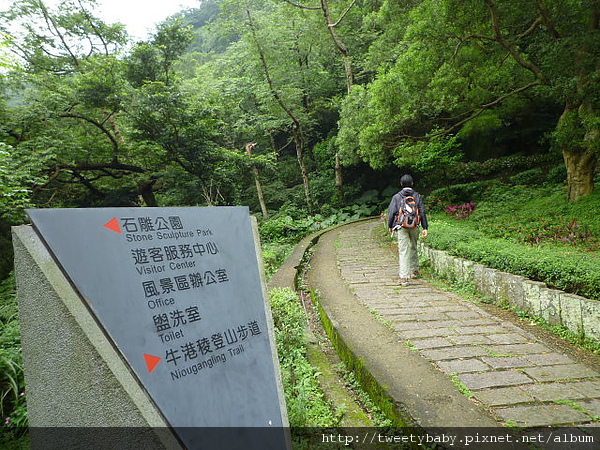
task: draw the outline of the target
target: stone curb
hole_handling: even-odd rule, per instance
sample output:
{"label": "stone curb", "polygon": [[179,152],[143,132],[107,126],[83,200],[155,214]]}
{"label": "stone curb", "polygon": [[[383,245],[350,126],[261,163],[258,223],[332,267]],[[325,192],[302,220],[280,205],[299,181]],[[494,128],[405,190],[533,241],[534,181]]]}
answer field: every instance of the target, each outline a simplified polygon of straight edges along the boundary
{"label": "stone curb", "polygon": [[562,326],[576,334],[596,340],[600,340],[600,302],[577,295],[550,288],[545,283],[533,281],[523,277],[494,269],[451,255],[444,251],[433,249],[427,246],[423,242],[419,242],[420,252],[429,260],[436,275],[456,281],[471,284],[475,287],[476,291],[498,303],[507,303],[518,310],[544,319],[551,326]]}

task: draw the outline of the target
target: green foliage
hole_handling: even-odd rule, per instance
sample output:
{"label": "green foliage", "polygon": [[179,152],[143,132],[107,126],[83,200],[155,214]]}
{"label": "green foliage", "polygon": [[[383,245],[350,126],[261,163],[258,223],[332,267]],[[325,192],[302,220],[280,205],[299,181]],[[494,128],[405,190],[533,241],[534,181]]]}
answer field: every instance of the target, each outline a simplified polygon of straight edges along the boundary
{"label": "green foliage", "polygon": [[456,136],[435,136],[425,141],[419,141],[415,143],[407,141],[401,144],[395,149],[394,154],[397,158],[394,163],[399,167],[408,166],[422,173],[426,173],[444,168],[456,166],[462,157],[462,153],[460,149],[460,144]]}
{"label": "green foliage", "polygon": [[462,183],[470,181],[480,180],[483,177],[488,177],[494,175],[505,174],[513,172],[525,170],[532,167],[537,167],[555,163],[561,157],[553,152],[549,154],[539,154],[528,156],[518,154],[500,158],[493,158],[482,161],[474,161],[461,163],[450,166],[447,171],[449,180],[454,183]]}
{"label": "green foliage", "polygon": [[325,400],[319,386],[315,369],[307,360],[305,331],[307,318],[295,292],[288,288],[270,290],[270,300],[273,317],[277,347],[281,368],[288,415],[291,427],[332,427],[338,425],[338,420],[333,413],[331,407]]}
{"label": "green foliage", "polygon": [[361,386],[354,373],[346,368],[343,364],[339,364],[338,369],[342,374],[342,378],[345,383],[347,388],[351,390],[358,399],[363,409],[368,412],[371,419],[376,427],[392,427],[392,422],[373,401],[367,392],[364,391]]}
{"label": "green foliage", "polygon": [[429,210],[433,212],[440,211],[444,211],[447,206],[457,204],[461,204],[469,202],[479,203],[489,197],[489,193],[494,187],[499,185],[498,180],[487,180],[465,184],[457,184],[444,188],[437,189],[433,191],[428,195],[424,199]]}
{"label": "green foliage", "polygon": [[296,245],[292,243],[285,244],[280,242],[272,243],[266,243],[262,244],[262,252],[265,274],[268,281],[291,253]]}
{"label": "green foliage", "polygon": [[23,168],[16,165],[14,160],[11,156],[12,147],[0,142],[0,218],[7,220],[11,223],[17,223],[22,217],[22,209],[29,204],[29,192],[28,188],[33,180],[31,179],[36,176],[32,174],[28,177]]}
{"label": "green foliage", "polygon": [[308,232],[307,227],[303,223],[295,221],[291,216],[287,215],[285,216],[281,216],[262,222],[259,228],[261,239],[268,242],[297,242]]}
{"label": "green foliage", "polygon": [[[305,236],[311,233],[328,228],[332,226],[372,215],[379,205],[369,204],[371,200],[378,198],[377,192],[373,193],[367,193],[363,198],[359,199],[362,203],[338,209],[327,207],[323,208],[331,214],[327,216],[319,214],[306,217],[302,210],[298,210],[292,207],[282,208],[277,216],[261,222],[259,226],[259,233],[263,242],[280,243],[296,243]],[[297,219],[293,217],[302,217]]]}
{"label": "green foliage", "polygon": [[22,365],[21,347],[14,278],[12,276],[0,283],[0,416],[2,420],[0,431],[0,442],[4,439],[11,439],[19,437],[25,433],[28,424],[26,407],[24,375]]}
{"label": "green foliage", "polygon": [[[597,13],[595,4],[576,0],[565,2],[548,1],[544,6],[514,1],[490,2],[447,0],[425,0],[392,6],[386,1],[372,17],[381,28],[381,35],[368,47],[366,60],[374,64],[375,75],[366,83],[353,91],[342,103],[337,143],[347,165],[361,159],[377,169],[391,162],[392,151],[396,158],[393,163],[401,167],[414,162],[409,159],[429,151],[423,141],[442,136],[455,136],[467,155],[481,158],[550,146],[549,136],[557,149],[577,153],[576,149],[597,152],[600,141],[597,134],[599,105],[596,73],[600,43],[595,27],[589,25]],[[477,179],[477,174],[456,166],[446,172],[452,176],[448,181],[463,182]],[[440,159],[433,165],[439,170],[448,166]],[[536,21],[541,15],[546,19],[543,26]],[[575,180],[579,170],[570,165]],[[447,181],[438,177],[436,183]]]}
{"label": "green foliage", "polygon": [[529,217],[521,216],[517,215],[510,218],[504,217],[493,219],[485,219],[482,224],[485,231],[490,236],[513,240],[528,244],[538,244],[546,242],[566,243],[575,245],[582,249],[588,249],[596,252],[600,247],[598,243],[593,237],[589,229],[585,226],[580,224],[577,219],[555,218],[551,219],[540,217],[535,221],[532,222]]}

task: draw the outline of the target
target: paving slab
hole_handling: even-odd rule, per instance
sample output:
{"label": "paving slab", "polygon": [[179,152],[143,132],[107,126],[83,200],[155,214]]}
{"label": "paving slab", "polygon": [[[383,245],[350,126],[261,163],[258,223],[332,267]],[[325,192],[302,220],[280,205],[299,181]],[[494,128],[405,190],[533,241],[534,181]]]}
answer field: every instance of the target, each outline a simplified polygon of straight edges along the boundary
{"label": "paving slab", "polygon": [[573,400],[587,398],[586,395],[576,389],[572,383],[549,383],[547,384],[534,384],[526,386],[522,386],[521,388],[524,392],[538,400],[544,402],[551,402],[567,400]]}
{"label": "paving slab", "polygon": [[542,366],[549,365],[572,364],[574,363],[573,359],[572,359],[565,355],[557,353],[551,353],[547,354],[527,355],[523,357],[536,365]]}
{"label": "paving slab", "polygon": [[505,331],[503,327],[499,325],[490,325],[468,326],[462,326],[461,321],[457,321],[457,325],[459,328],[459,334],[464,335],[475,334],[484,335],[488,336],[497,333],[501,333]]}
{"label": "paving slab", "polygon": [[597,372],[580,364],[570,364],[566,365],[546,366],[522,369],[525,373],[536,380],[541,382],[588,378],[595,378],[599,375]]}
{"label": "paving slab", "polygon": [[455,346],[455,347],[444,349],[423,350],[421,354],[425,357],[434,361],[439,361],[456,359],[483,356],[487,354],[483,348],[476,346]]}
{"label": "paving slab", "polygon": [[448,339],[457,345],[473,345],[492,344],[494,343],[491,338],[491,337],[483,335],[468,335],[464,336],[461,335],[457,336],[449,336]]}
{"label": "paving slab", "polygon": [[505,387],[503,388],[494,388],[482,390],[474,392],[475,398],[486,405],[493,406],[503,406],[524,403],[529,403],[535,399],[520,387]]}
{"label": "paving slab", "polygon": [[521,344],[530,342],[531,338],[527,336],[521,334],[515,333],[500,333],[494,334],[489,336],[489,338],[493,343],[498,344],[502,344],[506,345],[513,344]]}
{"label": "paving slab", "polygon": [[475,372],[480,372],[485,371],[491,369],[485,363],[478,359],[459,359],[461,360],[444,361],[440,361],[436,363],[439,368],[445,372],[450,374],[457,373],[457,374]]}
{"label": "paving slab", "polygon": [[526,367],[532,367],[533,363],[521,357],[483,357],[481,360],[490,366],[495,369],[510,369]]}
{"label": "paving slab", "polygon": [[536,427],[558,425],[565,425],[582,423],[590,420],[589,416],[569,405],[539,405],[531,406],[518,406],[496,409],[496,413],[504,419],[515,423],[519,426]]}
{"label": "paving slab", "polygon": [[493,387],[502,387],[529,384],[535,381],[520,372],[512,370],[507,370],[505,371],[497,371],[482,373],[460,375],[459,379],[468,389],[481,389]]}
{"label": "paving slab", "polygon": [[600,381],[582,381],[584,382],[574,383],[573,386],[576,390],[583,393],[587,396],[591,398],[600,398]]}
{"label": "paving slab", "polygon": [[419,349],[429,349],[450,347],[454,344],[449,340],[445,338],[429,338],[431,339],[415,340],[411,341],[413,347]]}
{"label": "paving slab", "polygon": [[548,346],[538,343],[527,343],[525,344],[516,344],[496,345],[486,346],[486,348],[496,354],[504,354],[516,356],[523,355],[529,355],[549,353],[552,351]]}
{"label": "paving slab", "polygon": [[417,338],[434,337],[444,337],[454,335],[458,332],[454,329],[446,327],[440,328],[427,328],[423,329],[399,331],[400,335],[409,340]]}
{"label": "paving slab", "polygon": [[591,400],[581,401],[575,402],[580,408],[588,414],[591,415],[595,416],[600,417],[600,400],[593,399]]}

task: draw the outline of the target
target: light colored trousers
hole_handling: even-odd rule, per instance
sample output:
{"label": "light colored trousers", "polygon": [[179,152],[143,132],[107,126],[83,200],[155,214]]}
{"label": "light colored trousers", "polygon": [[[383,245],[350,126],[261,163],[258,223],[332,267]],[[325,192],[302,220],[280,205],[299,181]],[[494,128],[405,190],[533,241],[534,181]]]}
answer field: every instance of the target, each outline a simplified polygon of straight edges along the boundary
{"label": "light colored trousers", "polygon": [[399,277],[403,279],[408,279],[415,272],[419,271],[419,264],[417,248],[417,242],[420,232],[420,227],[410,229],[402,228],[397,231],[397,236],[399,260]]}

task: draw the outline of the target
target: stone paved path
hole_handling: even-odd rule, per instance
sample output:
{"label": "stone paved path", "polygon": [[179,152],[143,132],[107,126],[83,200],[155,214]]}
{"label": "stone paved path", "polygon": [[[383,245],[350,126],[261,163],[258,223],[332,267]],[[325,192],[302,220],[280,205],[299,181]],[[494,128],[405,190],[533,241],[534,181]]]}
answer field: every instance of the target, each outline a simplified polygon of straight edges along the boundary
{"label": "stone paved path", "polygon": [[364,222],[352,227],[343,227],[337,242],[337,262],[343,278],[364,306],[378,315],[396,331],[398,338],[470,391],[476,400],[487,406],[499,422],[531,427],[573,425],[580,427],[600,427],[600,373],[562,353],[525,330],[490,314],[475,304],[443,291],[421,280],[415,280],[407,287],[398,286],[397,262],[389,248],[385,248],[373,238],[373,228],[383,226],[378,222]]}

